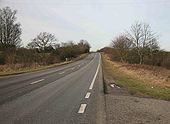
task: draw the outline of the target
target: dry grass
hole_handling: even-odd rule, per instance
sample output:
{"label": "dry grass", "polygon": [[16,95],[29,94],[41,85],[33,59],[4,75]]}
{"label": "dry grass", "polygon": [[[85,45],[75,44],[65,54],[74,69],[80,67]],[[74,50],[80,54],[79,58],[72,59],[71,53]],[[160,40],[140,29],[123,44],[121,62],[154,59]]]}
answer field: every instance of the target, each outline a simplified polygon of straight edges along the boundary
{"label": "dry grass", "polygon": [[123,72],[129,75],[132,75],[146,82],[148,82],[155,85],[159,85],[164,86],[170,88],[170,70],[160,67],[151,66],[147,65],[131,64],[115,62],[112,62],[112,64],[118,68]]}
{"label": "dry grass", "polygon": [[5,76],[18,74],[30,72],[37,71],[45,69],[59,66],[71,63],[72,62],[77,61],[86,57],[88,54],[83,54],[79,56],[78,57],[66,62],[62,62],[49,65],[40,65],[35,63],[30,65],[22,64],[5,65],[0,65],[0,76]]}
{"label": "dry grass", "polygon": [[35,69],[40,67],[40,65],[36,64],[34,64],[27,66],[23,64],[15,64],[11,65],[0,65],[0,73],[1,73],[5,72],[3,73],[7,72],[18,71],[29,69]]}
{"label": "dry grass", "polygon": [[170,100],[170,70],[164,69],[165,68],[151,66],[145,65],[138,65],[123,63],[111,61],[108,56],[104,55],[102,55],[103,61],[103,67],[104,73],[105,75],[110,77],[114,80],[121,86],[125,87],[132,93],[136,94],[140,94],[153,97],[155,98],[159,98],[163,99]]}
{"label": "dry grass", "polygon": [[50,65],[43,66],[43,65],[34,64],[27,66],[23,64],[6,65],[0,65],[0,76],[5,76],[18,74],[30,72],[37,71],[45,69],[54,67],[70,63],[73,61],[69,61],[67,62],[63,62]]}

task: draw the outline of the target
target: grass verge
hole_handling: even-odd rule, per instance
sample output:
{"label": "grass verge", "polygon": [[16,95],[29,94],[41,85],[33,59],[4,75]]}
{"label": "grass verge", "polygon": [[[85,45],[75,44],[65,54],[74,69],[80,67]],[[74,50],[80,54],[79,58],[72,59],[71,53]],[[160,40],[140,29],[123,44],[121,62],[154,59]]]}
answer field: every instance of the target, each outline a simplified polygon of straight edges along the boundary
{"label": "grass verge", "polygon": [[132,75],[127,74],[122,71],[111,61],[105,56],[107,55],[102,54],[102,58],[103,66],[104,77],[110,80],[114,80],[118,86],[126,88],[131,95],[135,95],[145,97],[149,97],[161,99],[166,100],[170,100],[170,88],[165,87],[160,85],[152,84],[146,80],[142,80]]}
{"label": "grass verge", "polygon": [[88,54],[83,54],[78,57],[70,61],[58,63],[53,64],[49,65],[41,66],[34,68],[29,67],[23,68],[21,68],[17,70],[8,71],[4,72],[0,72],[0,77],[8,76],[11,75],[15,75],[25,73],[33,72],[47,69],[55,67],[64,65],[69,64],[76,61],[80,60],[86,57]]}

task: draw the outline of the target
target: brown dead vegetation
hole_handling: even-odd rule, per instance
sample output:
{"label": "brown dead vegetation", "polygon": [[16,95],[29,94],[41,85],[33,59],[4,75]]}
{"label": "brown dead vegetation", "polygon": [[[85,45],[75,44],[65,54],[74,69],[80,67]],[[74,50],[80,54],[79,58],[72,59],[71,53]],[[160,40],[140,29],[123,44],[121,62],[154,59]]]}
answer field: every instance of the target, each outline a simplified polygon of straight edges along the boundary
{"label": "brown dead vegetation", "polygon": [[[124,63],[113,61],[112,60],[112,64],[116,67],[120,69],[119,70],[129,75],[133,76],[142,80],[146,82],[150,82],[151,84],[164,86],[165,87],[170,88],[170,70],[169,70],[165,68],[154,66],[147,65],[133,64]],[[107,57],[109,58],[108,55]]]}

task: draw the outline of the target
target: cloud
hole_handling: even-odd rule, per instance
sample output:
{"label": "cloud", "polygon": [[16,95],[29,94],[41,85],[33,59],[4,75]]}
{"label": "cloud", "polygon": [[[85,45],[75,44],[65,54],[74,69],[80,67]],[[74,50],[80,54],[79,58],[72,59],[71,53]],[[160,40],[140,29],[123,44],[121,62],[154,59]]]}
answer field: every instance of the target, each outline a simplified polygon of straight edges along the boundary
{"label": "cloud", "polygon": [[18,11],[17,17],[19,22],[21,22],[23,31],[22,39],[25,44],[38,34],[40,32],[44,31],[54,33],[60,41],[64,41],[71,40],[78,41],[81,39],[86,39],[90,42],[93,49],[97,49],[108,45],[112,38],[118,35],[126,29],[127,31],[131,24],[137,20],[146,22],[150,22],[149,23],[154,31],[161,33],[160,41],[162,48],[170,49],[169,43],[170,17],[169,10],[170,12],[170,1],[164,0],[145,0],[141,1],[131,0],[85,0],[50,0],[46,1],[42,0],[2,0],[0,7],[9,6],[13,9],[17,9]]}

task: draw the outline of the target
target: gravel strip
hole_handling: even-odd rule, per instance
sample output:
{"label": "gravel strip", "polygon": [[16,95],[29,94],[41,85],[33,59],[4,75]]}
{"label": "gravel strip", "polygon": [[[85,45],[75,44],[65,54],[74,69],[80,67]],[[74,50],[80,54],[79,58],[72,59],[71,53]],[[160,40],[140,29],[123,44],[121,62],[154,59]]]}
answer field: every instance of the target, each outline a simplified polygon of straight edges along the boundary
{"label": "gravel strip", "polygon": [[106,103],[106,110],[107,120],[107,124],[170,124],[170,103],[169,101],[159,100],[148,98],[140,98],[132,96],[117,94],[113,92],[112,94],[107,94],[105,95]]}

